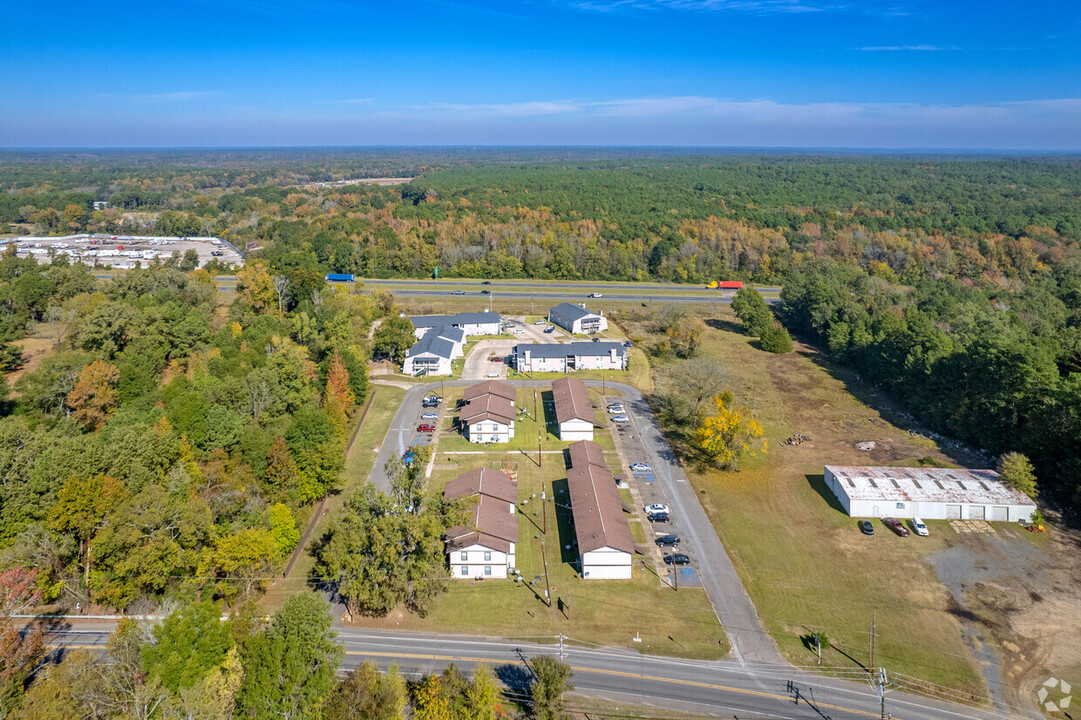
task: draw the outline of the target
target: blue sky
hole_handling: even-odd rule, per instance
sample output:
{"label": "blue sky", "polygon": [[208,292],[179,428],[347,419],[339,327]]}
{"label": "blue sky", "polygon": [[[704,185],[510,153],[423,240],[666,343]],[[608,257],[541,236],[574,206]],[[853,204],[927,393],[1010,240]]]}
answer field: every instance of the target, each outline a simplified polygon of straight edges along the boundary
{"label": "blue sky", "polygon": [[162,3],[17,3],[7,8],[4,46],[0,53],[0,147],[130,147],[352,145],[620,145],[800,147],[1081,149],[1081,5],[1075,2],[938,0],[431,0],[360,2],[341,0],[214,0]]}

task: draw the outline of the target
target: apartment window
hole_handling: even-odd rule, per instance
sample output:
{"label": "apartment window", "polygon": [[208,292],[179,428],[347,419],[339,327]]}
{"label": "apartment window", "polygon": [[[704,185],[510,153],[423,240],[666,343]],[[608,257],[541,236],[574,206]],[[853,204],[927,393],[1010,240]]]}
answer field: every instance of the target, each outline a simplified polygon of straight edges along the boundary
{"label": "apartment window", "polygon": [[469,568],[466,566],[462,566],[461,569],[461,575],[463,576],[467,576],[468,574]]}
{"label": "apartment window", "polygon": [[485,566],[484,569],[484,575],[487,576],[491,576],[492,574],[492,567],[490,566]]}
{"label": "apartment window", "polygon": [[464,561],[468,561],[468,552],[461,552],[460,555],[460,560],[464,562]]}
{"label": "apartment window", "polygon": [[486,562],[490,562],[492,558],[492,553],[489,551],[485,551],[484,554],[484,561]]}

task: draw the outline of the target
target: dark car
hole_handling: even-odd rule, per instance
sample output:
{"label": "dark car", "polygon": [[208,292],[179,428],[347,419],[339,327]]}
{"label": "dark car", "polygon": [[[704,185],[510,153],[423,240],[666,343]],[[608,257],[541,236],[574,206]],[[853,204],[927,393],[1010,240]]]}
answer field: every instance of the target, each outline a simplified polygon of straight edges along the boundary
{"label": "dark car", "polygon": [[548,326],[544,331],[544,333],[548,334],[552,334],[554,331],[554,326]]}
{"label": "dark car", "polygon": [[434,433],[436,428],[433,424],[426,423],[418,426],[417,431],[423,433]]}
{"label": "dark car", "polygon": [[690,564],[690,559],[686,554],[680,553],[673,553],[675,554],[666,555],[664,558],[665,563],[669,565],[686,565]]}
{"label": "dark car", "polygon": [[491,282],[486,280],[481,282],[482,285],[491,285]]}
{"label": "dark car", "polygon": [[652,513],[647,516],[648,521],[652,523],[666,523],[670,522],[670,518],[668,513],[658,512],[660,513]]}
{"label": "dark car", "polygon": [[491,291],[486,289],[484,290],[482,290],[480,294],[485,295],[490,295],[491,293]]}
{"label": "dark car", "polygon": [[443,400],[443,398],[439,396],[431,395],[423,398],[422,403],[423,407],[437,407]]}
{"label": "dark car", "polygon": [[865,520],[858,521],[858,526],[861,532],[866,535],[874,535],[874,529],[872,524],[870,520]]}
{"label": "dark car", "polygon": [[493,362],[500,363],[504,361],[504,357],[500,356],[492,356],[488,358],[490,362]]}
{"label": "dark car", "polygon": [[655,541],[658,546],[676,546],[681,542],[678,536],[674,534],[668,534],[657,537]]}
{"label": "dark car", "polygon": [[883,518],[883,523],[901,537],[906,537],[910,535],[910,531],[898,520],[894,518]]}

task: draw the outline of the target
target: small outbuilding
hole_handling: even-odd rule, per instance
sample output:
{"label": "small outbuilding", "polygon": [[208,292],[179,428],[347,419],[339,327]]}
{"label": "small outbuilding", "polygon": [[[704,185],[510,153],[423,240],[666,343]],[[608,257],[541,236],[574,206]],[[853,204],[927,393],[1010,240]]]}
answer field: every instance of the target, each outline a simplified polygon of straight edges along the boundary
{"label": "small outbuilding", "polygon": [[586,385],[582,381],[572,378],[560,378],[552,382],[553,397],[556,420],[558,426],[560,439],[566,441],[593,440],[594,434],[594,412]]}
{"label": "small outbuilding", "polygon": [[606,330],[608,326],[607,320],[602,313],[595,313],[587,309],[584,304],[574,304],[565,302],[551,308],[549,314],[549,322],[559,326],[573,334],[592,334]]}
{"label": "small outbuilding", "polygon": [[846,466],[824,466],[825,483],[836,496],[847,513],[853,517],[885,517],[933,519],[967,519],[1010,522],[1031,520],[1037,508],[1035,503],[1024,494],[1004,484],[998,473],[992,470]]}

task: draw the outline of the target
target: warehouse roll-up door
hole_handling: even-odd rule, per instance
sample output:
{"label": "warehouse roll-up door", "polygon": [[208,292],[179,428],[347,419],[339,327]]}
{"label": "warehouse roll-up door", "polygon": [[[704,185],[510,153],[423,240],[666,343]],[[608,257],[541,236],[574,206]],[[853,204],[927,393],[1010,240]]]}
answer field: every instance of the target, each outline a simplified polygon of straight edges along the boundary
{"label": "warehouse roll-up door", "polygon": [[961,505],[948,504],[944,507],[946,507],[946,519],[961,519]]}
{"label": "warehouse roll-up door", "polygon": [[969,519],[978,520],[985,520],[985,506],[969,506]]}
{"label": "warehouse roll-up door", "polygon": [[1003,522],[1008,521],[1008,507],[1004,506],[992,506],[992,521],[999,521]]}

